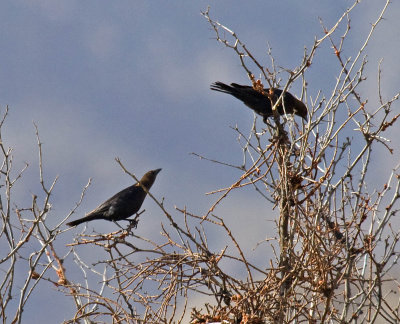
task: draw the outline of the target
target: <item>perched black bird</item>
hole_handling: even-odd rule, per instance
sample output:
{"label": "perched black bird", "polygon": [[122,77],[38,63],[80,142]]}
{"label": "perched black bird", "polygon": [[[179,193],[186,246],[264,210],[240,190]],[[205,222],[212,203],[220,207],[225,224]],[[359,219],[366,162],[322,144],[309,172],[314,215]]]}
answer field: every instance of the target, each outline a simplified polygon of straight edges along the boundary
{"label": "perched black bird", "polygon": [[[273,116],[271,101],[267,96],[257,91],[250,86],[236,84],[235,82],[228,85],[221,82],[215,82],[209,87],[213,90],[225,93],[232,95],[243,102],[247,106],[263,117],[265,123],[267,118]],[[288,92],[285,92],[282,99],[284,104],[282,107],[282,103],[276,108],[281,116],[285,113],[295,114],[307,120],[307,108],[304,103],[296,98]],[[283,91],[279,89],[273,89],[273,95],[276,102]],[[264,89],[265,93],[269,93],[270,89]]]}
{"label": "perched black bird", "polygon": [[143,187],[149,190],[153,184],[157,176],[161,169],[156,169],[148,172],[141,178],[140,182],[119,192],[82,218],[66,224],[69,226],[75,226],[87,221],[101,219],[113,221],[123,220],[138,212],[142,205],[147,194]]}

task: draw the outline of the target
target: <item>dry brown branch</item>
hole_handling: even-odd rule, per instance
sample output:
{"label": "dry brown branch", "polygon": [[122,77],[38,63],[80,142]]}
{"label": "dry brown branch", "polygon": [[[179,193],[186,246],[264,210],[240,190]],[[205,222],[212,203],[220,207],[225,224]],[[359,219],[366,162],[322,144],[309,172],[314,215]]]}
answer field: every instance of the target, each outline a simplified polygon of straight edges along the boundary
{"label": "dry brown branch", "polygon": [[[390,275],[399,258],[398,245],[399,231],[392,228],[389,223],[398,212],[400,181],[396,167],[383,187],[368,188],[372,148],[383,144],[391,154],[392,149],[382,133],[396,124],[399,115],[392,112],[391,106],[399,98],[398,94],[385,101],[381,95],[380,74],[379,70],[377,89],[380,103],[374,107],[358,89],[364,79],[366,61],[362,56],[387,7],[387,2],[362,46],[353,59],[344,58],[342,53],[350,32],[350,14],[359,2],[355,2],[330,29],[323,26],[324,36],[316,40],[294,71],[276,67],[277,62],[269,51],[272,66],[264,67],[231,29],[210,18],[209,9],[203,14],[214,30],[217,41],[232,49],[256,89],[263,91],[262,81],[255,79],[250,66],[256,67],[270,87],[279,85],[283,73],[287,75],[284,92],[297,80],[302,79],[302,97],[307,98],[305,72],[311,65],[320,48],[327,40],[334,49],[340,70],[332,92],[324,97],[321,90],[315,98],[310,98],[310,121],[300,126],[291,118],[282,119],[277,113],[264,129],[259,129],[256,117],[248,134],[234,127],[243,156],[242,166],[194,154],[201,159],[241,171],[241,175],[230,185],[214,190],[208,194],[221,194],[204,215],[198,215],[178,206],[173,214],[164,207],[164,200],[149,195],[164,214],[166,222],[161,225],[161,234],[150,238],[141,237],[130,227],[106,234],[81,234],[73,244],[76,263],[86,275],[100,276],[104,284],[102,294],[88,292],[87,304],[99,306],[77,308],[77,316],[99,319],[96,309],[112,304],[113,296],[118,296],[118,306],[125,310],[126,320],[149,323],[188,322],[186,315],[192,296],[208,297],[208,303],[197,305],[191,310],[192,324],[210,321],[226,321],[230,323],[262,323],[325,322],[346,323],[354,320],[370,322],[377,320],[398,321],[398,307],[387,298],[395,296],[388,287],[396,282]],[[236,236],[217,211],[233,190],[239,190],[250,185],[279,213],[277,239],[267,239],[276,258],[268,260],[269,268],[250,260]],[[81,260],[77,251],[87,245],[103,253],[104,258],[91,267]],[[225,246],[217,250],[209,242],[208,231],[210,227],[218,230],[219,241]],[[136,177],[117,159],[118,163],[125,172],[137,181]],[[338,44],[336,40],[339,28],[344,24],[344,31]],[[71,284],[75,291],[82,289],[78,284]],[[283,98],[279,98],[272,104],[276,107]],[[96,268],[100,264],[105,269],[101,272]],[[114,311],[121,313],[115,304]]]}
{"label": "dry brown branch", "polygon": [[[56,238],[63,232],[59,229],[63,222],[51,226],[47,219],[51,209],[52,193],[57,181],[57,176],[52,182],[50,186],[46,185],[44,175],[42,145],[39,135],[38,127],[34,124],[36,134],[39,156],[38,164],[39,168],[39,180],[41,187],[41,191],[32,195],[31,202],[14,202],[14,185],[18,182],[24,182],[24,172],[28,167],[27,163],[20,171],[14,171],[12,150],[6,146],[6,142],[2,135],[2,131],[8,112],[8,106],[2,114],[0,125],[0,150],[3,160],[1,166],[1,186],[5,192],[0,204],[1,215],[0,232],[0,241],[2,248],[2,253],[0,259],[0,264],[2,271],[0,277],[0,295],[2,319],[7,322],[18,323],[23,322],[23,312],[37,287],[43,281],[50,280],[46,276],[53,276],[58,279],[54,281],[59,285],[63,285],[67,282],[62,264],[62,259],[58,257],[53,244]],[[21,268],[26,270],[25,276],[21,274]],[[80,200],[71,213],[80,205]]]}
{"label": "dry brown branch", "polygon": [[[360,1],[355,1],[329,29],[321,22],[324,35],[315,40],[293,71],[281,66],[268,48],[269,64],[264,66],[233,30],[211,18],[209,7],[203,14],[215,34],[217,41],[233,51],[254,87],[271,101],[274,112],[282,97],[273,102],[272,93],[265,93],[263,83],[277,88],[284,79],[283,91],[288,91],[294,82],[302,81],[302,99],[308,103],[309,120],[301,125],[293,118],[276,114],[261,129],[256,117],[249,132],[233,127],[243,159],[240,166],[194,153],[198,158],[242,172],[233,182],[211,191],[217,198],[204,213],[193,213],[187,205],[169,211],[163,200],[148,192],[149,199],[157,205],[164,220],[149,238],[142,236],[132,224],[109,233],[88,233],[83,229],[67,247],[68,251],[63,257],[57,248],[55,239],[63,233],[60,227],[78,208],[90,183],[86,185],[75,207],[58,224],[50,226],[51,200],[57,177],[48,184],[43,165],[43,146],[35,124],[39,161],[39,180],[41,191],[35,194],[30,202],[13,207],[13,184],[24,179],[25,168],[14,172],[12,150],[6,147],[1,132],[8,110],[0,118],[0,150],[3,160],[0,171],[4,194],[1,202],[1,224],[0,241],[5,247],[1,255],[0,297],[2,317],[21,324],[23,310],[36,287],[43,283],[55,287],[74,302],[75,309],[67,323],[83,322],[132,323],[205,323],[210,321],[229,323],[330,323],[382,322],[395,323],[400,322],[396,267],[400,256],[399,245],[400,231],[391,224],[400,211],[400,165],[394,166],[384,184],[375,184],[375,170],[370,166],[374,151],[379,146],[389,157],[394,151],[385,132],[396,125],[399,115],[392,107],[400,95],[387,99],[383,97],[381,87],[381,61],[378,65],[377,102],[373,103],[360,89],[366,78],[365,52],[389,4],[387,0],[360,48],[349,58],[344,56],[349,35],[352,11]],[[263,257],[255,259],[218,211],[232,193],[252,186],[267,205],[278,213],[275,238],[267,237],[256,249],[262,249]],[[328,94],[322,88],[314,98],[307,98],[306,72],[323,46],[332,46],[339,69],[335,84]],[[15,277],[16,268],[22,262],[30,269],[25,278]],[[137,177],[117,158],[117,163],[125,173],[138,182]],[[255,79],[253,69],[264,79]],[[251,236],[254,224],[247,224]],[[33,252],[28,254],[24,247],[30,247]],[[17,305],[11,303],[16,295],[18,300]],[[138,221],[144,210],[135,216]],[[80,278],[72,269],[79,269]]]}

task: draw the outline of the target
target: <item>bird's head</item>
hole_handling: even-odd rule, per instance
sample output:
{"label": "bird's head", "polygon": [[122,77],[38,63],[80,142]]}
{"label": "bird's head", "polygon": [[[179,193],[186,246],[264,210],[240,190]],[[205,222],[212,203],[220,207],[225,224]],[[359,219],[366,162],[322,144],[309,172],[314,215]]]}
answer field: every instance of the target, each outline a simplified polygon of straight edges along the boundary
{"label": "bird's head", "polygon": [[158,169],[152,170],[146,173],[146,174],[150,174],[149,173],[153,175],[155,178],[162,169],[160,168]]}
{"label": "bird's head", "polygon": [[308,110],[304,103],[296,98],[296,102],[293,108],[294,108],[294,113],[299,116],[303,118],[306,122],[308,119]]}
{"label": "bird's head", "polygon": [[149,171],[141,178],[140,183],[148,189],[152,186],[158,174],[162,169],[161,168],[159,169],[151,170]]}

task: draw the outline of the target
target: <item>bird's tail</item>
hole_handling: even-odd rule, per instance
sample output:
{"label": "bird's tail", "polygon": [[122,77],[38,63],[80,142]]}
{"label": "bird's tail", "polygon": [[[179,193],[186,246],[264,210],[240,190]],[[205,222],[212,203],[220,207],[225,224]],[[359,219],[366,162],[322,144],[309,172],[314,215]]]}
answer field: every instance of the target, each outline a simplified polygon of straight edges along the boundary
{"label": "bird's tail", "polygon": [[[210,89],[216,91],[224,93],[229,94],[242,101],[246,105],[250,108],[256,111],[257,113],[262,114],[265,109],[265,103],[266,99],[263,95],[255,90],[250,86],[238,85],[240,84],[232,83],[229,85],[218,81],[210,85]],[[261,109],[259,106],[261,103]]]}
{"label": "bird's tail", "polygon": [[217,91],[230,94],[233,94],[237,92],[235,88],[224,83],[218,81],[218,82],[213,83],[210,87],[211,90]]}
{"label": "bird's tail", "polygon": [[92,214],[94,215],[89,215],[71,222],[67,223],[66,225],[71,227],[76,226],[82,223],[93,220],[100,219],[104,219],[104,217],[101,217],[97,214]]}

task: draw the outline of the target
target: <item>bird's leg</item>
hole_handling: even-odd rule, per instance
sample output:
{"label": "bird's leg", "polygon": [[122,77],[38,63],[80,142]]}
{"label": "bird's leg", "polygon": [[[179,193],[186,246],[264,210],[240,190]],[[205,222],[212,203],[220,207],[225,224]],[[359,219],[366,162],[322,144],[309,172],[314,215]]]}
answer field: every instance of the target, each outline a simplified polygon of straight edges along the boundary
{"label": "bird's leg", "polygon": [[128,220],[130,224],[129,223],[129,227],[132,227],[136,229],[139,221],[139,216],[143,213],[145,212],[145,208],[144,210],[140,211],[142,212],[136,213],[136,215],[134,219],[126,219]]}
{"label": "bird's leg", "polygon": [[129,228],[132,228],[136,229],[138,224],[138,220],[136,216],[134,219],[128,219],[129,224]]}
{"label": "bird's leg", "polygon": [[118,227],[123,230],[123,227],[119,225],[117,221],[116,220],[112,220],[113,223],[117,225],[117,227]]}
{"label": "bird's leg", "polygon": [[263,119],[263,121],[266,125],[274,130],[276,130],[276,126],[273,125],[270,121],[268,116],[264,116]]}

